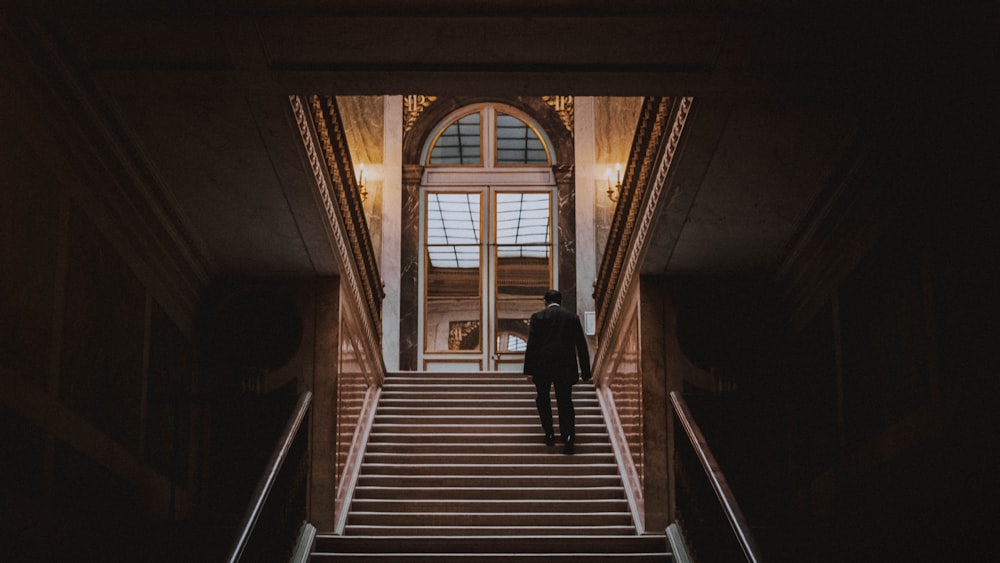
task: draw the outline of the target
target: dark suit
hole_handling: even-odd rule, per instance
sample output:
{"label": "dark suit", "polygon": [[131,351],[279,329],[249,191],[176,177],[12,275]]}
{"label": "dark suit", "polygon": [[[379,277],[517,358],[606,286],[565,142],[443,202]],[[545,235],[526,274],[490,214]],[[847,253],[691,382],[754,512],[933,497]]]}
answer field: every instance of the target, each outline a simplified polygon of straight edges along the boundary
{"label": "dark suit", "polygon": [[571,311],[559,305],[552,304],[531,316],[528,341],[525,355],[524,374],[531,375],[537,390],[536,404],[542,426],[546,434],[553,434],[553,423],[549,391],[551,387],[555,387],[559,416],[560,434],[564,441],[574,438],[575,432],[575,413],[572,401],[572,387],[582,375],[584,381],[591,380],[591,371],[588,346],[579,318]]}

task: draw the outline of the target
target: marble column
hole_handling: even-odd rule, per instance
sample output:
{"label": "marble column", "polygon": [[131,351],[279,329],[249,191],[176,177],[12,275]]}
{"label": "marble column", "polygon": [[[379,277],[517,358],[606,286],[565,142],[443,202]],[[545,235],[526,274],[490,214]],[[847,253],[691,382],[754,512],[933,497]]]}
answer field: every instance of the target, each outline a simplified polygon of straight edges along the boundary
{"label": "marble column", "polygon": [[586,311],[594,311],[593,284],[596,274],[596,264],[599,256],[596,250],[595,209],[595,183],[596,179],[595,148],[595,105],[593,97],[574,97],[574,145],[576,209],[576,226],[575,233],[577,260],[576,282],[577,286],[577,309],[580,314]]}
{"label": "marble column", "polygon": [[419,293],[419,264],[420,242],[419,234],[420,212],[420,189],[423,173],[423,165],[405,164],[402,168],[402,183],[400,228],[400,265],[399,346],[399,370],[418,370],[418,361]]}
{"label": "marble column", "polygon": [[400,343],[400,306],[401,254],[397,249],[401,248],[402,176],[402,143],[403,105],[401,96],[384,96],[383,147],[382,213],[381,272],[385,296],[382,309],[382,336],[383,358],[387,372],[399,371]]}
{"label": "marble column", "polygon": [[575,235],[576,225],[576,214],[574,168],[572,164],[555,164],[553,168],[557,189],[558,205],[558,284],[563,296],[563,304],[575,310],[577,302],[576,293],[576,239]]}

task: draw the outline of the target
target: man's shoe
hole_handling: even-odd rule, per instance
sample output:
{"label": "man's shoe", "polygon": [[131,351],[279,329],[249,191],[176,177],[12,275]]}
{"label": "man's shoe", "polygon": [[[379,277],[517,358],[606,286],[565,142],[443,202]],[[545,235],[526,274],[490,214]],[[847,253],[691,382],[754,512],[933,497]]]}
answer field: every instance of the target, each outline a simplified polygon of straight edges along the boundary
{"label": "man's shoe", "polygon": [[545,436],[545,444],[548,446],[552,446],[555,442],[555,438],[553,433],[547,433]]}
{"label": "man's shoe", "polygon": [[573,436],[569,436],[564,440],[564,444],[563,453],[570,455],[574,453],[575,440]]}

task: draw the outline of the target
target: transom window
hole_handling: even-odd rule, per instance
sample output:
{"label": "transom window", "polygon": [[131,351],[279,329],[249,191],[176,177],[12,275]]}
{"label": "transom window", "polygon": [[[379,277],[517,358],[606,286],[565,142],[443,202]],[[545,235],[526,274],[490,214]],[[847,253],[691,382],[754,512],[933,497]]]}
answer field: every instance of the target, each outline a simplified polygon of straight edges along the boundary
{"label": "transom window", "polygon": [[441,132],[435,142],[430,155],[429,164],[444,165],[479,165],[481,161],[481,114],[477,112],[456,119]]}
{"label": "transom window", "polygon": [[496,160],[498,165],[543,165],[548,163],[548,159],[544,145],[536,132],[527,124],[514,116],[498,113],[496,117]]}
{"label": "transom window", "polygon": [[502,109],[492,105],[484,105],[454,117],[441,127],[431,143],[426,162],[428,166],[469,166],[482,167],[505,166],[542,166],[551,164],[547,143],[539,129],[526,118],[514,115],[512,111]]}

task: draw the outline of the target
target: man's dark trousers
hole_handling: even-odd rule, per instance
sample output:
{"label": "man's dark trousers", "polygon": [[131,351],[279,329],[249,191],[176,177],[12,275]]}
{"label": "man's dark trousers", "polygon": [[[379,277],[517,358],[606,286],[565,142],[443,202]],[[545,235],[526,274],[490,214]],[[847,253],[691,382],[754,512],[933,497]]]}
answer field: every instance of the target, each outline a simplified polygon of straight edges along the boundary
{"label": "man's dark trousers", "polygon": [[554,386],[558,411],[560,435],[564,442],[567,438],[575,437],[575,412],[572,400],[573,383],[555,382],[553,383],[535,384],[537,392],[536,405],[544,432],[548,435],[554,434],[553,419],[550,395],[550,389]]}

